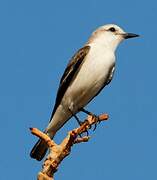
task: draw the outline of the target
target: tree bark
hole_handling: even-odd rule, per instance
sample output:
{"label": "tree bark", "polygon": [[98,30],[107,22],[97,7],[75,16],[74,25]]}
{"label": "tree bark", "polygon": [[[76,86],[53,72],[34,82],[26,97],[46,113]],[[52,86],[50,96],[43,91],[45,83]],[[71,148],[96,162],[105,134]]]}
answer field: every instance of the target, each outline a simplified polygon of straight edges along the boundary
{"label": "tree bark", "polygon": [[65,157],[69,155],[71,151],[71,147],[75,144],[86,142],[88,141],[90,137],[89,136],[77,137],[79,136],[83,133],[88,131],[91,127],[92,125],[96,125],[99,122],[104,121],[108,119],[108,115],[106,114],[102,114],[97,117],[93,116],[88,116],[85,120],[81,125],[81,126],[69,132],[68,133],[68,134],[62,142],[58,145],[45,134],[36,128],[30,128],[32,134],[44,140],[46,143],[49,149],[49,153],[44,161],[42,166],[42,170],[38,173],[37,179],[40,180],[54,180],[54,176],[55,172],[57,172],[59,165]]}

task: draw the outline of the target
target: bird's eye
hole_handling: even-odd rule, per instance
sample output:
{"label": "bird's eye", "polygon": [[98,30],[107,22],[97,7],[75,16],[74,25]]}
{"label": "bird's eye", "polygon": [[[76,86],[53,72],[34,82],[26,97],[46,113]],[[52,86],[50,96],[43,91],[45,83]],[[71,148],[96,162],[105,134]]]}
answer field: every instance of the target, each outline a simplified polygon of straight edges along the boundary
{"label": "bird's eye", "polygon": [[109,31],[114,32],[117,30],[113,27],[112,26],[109,30]]}

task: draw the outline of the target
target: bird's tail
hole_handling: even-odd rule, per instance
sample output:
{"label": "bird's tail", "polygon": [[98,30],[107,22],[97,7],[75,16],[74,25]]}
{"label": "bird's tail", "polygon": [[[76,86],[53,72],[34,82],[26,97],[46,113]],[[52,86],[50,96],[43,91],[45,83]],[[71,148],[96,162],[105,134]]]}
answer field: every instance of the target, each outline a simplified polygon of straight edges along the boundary
{"label": "bird's tail", "polygon": [[[30,153],[31,158],[33,158],[39,161],[41,161],[44,157],[48,149],[47,144],[41,139],[39,139],[32,149]],[[51,137],[53,136],[50,137],[52,138],[55,136]]]}

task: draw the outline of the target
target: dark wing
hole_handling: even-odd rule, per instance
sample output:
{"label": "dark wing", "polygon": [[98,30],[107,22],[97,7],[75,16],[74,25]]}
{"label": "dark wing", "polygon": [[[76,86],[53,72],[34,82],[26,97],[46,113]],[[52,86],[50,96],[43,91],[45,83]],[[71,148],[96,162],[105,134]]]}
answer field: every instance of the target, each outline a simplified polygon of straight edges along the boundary
{"label": "dark wing", "polygon": [[115,64],[113,64],[113,65],[110,69],[109,74],[107,79],[106,84],[107,85],[111,82],[114,74],[115,68]]}
{"label": "dark wing", "polygon": [[57,94],[55,105],[52,113],[51,117],[50,121],[51,120],[55,112],[63,97],[68,87],[72,81],[72,80],[76,75],[78,73],[78,69],[80,68],[83,63],[83,61],[85,57],[89,51],[90,50],[90,46],[86,46],[77,51],[77,53],[72,57],[67,66],[64,72],[62,77],[61,78],[58,91]]}

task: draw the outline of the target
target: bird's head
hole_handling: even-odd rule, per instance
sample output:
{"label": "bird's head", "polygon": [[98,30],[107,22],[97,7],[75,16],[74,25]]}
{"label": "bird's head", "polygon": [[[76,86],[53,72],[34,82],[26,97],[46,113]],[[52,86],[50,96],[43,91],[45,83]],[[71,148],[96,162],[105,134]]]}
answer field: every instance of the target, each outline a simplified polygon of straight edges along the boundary
{"label": "bird's head", "polygon": [[91,37],[89,39],[89,43],[95,43],[106,46],[114,50],[116,49],[116,48],[119,44],[121,42],[126,39],[137,37],[139,36],[139,35],[131,33],[128,33],[123,30],[123,29],[118,26],[114,24],[109,24],[102,26],[97,29],[93,32]]}

